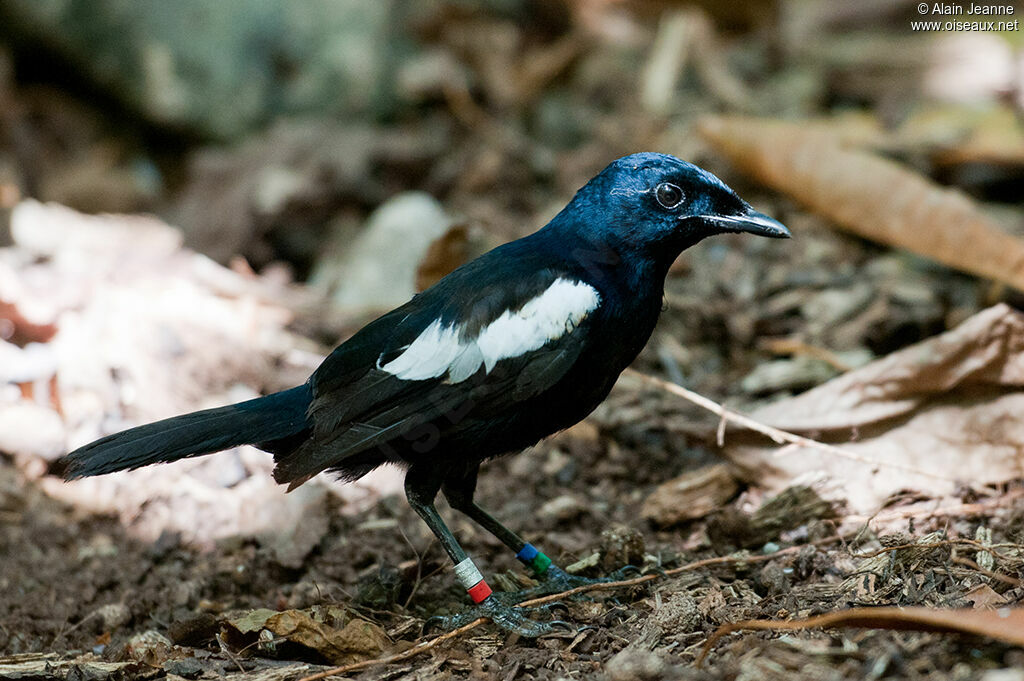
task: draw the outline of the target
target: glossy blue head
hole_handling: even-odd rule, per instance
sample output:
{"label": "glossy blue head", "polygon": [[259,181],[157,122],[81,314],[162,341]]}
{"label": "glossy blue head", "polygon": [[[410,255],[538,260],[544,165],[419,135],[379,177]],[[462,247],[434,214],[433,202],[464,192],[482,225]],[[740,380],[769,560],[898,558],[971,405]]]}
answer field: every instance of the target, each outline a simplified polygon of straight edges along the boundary
{"label": "glossy blue head", "polygon": [[617,159],[583,187],[552,223],[554,229],[569,229],[578,237],[592,244],[610,247],[622,257],[668,267],[681,251],[706,237],[726,232],[743,232],[775,238],[788,238],[790,234],[786,227],[777,221],[756,211],[714,175],[696,166],[669,155],[653,153],[639,153]]}

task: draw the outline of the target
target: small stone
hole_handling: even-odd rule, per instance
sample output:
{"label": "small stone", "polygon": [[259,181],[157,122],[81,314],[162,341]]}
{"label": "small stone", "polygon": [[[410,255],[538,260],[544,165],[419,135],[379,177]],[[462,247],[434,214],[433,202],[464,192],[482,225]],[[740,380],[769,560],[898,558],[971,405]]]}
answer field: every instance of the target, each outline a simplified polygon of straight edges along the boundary
{"label": "small stone", "polygon": [[389,199],[372,214],[359,234],[322,258],[315,268],[312,280],[321,285],[336,286],[331,301],[341,309],[362,309],[366,307],[385,309],[402,304],[415,294],[417,272],[432,243],[444,235],[453,222],[436,199],[424,192],[405,192]]}
{"label": "small stone", "polygon": [[651,615],[645,626],[667,634],[681,633],[694,631],[700,623],[701,616],[696,600],[687,592],[677,592],[671,594]]}
{"label": "small stone", "polygon": [[49,408],[23,400],[14,404],[5,404],[0,413],[0,451],[20,456],[31,457],[40,457],[47,461],[53,461],[66,452],[66,434],[64,424],[59,414]]}
{"label": "small stone", "polygon": [[634,647],[627,647],[612,657],[608,662],[605,669],[607,676],[612,681],[631,681],[657,679],[661,677],[666,667],[664,659],[655,652]]}
{"label": "small stone", "polygon": [[985,671],[979,678],[979,681],[1024,681],[1024,670],[1020,669],[1006,668],[1002,669],[994,669]]}
{"label": "small stone", "polygon": [[187,607],[198,600],[202,592],[202,585],[198,580],[190,579],[175,583],[171,588],[169,594],[169,600],[175,607]]}
{"label": "small stone", "polygon": [[172,642],[166,637],[155,630],[147,630],[132,637],[127,643],[127,652],[130,657],[135,660],[151,666],[160,666],[168,657],[173,646]]}
{"label": "small stone", "polygon": [[588,556],[565,567],[565,571],[570,574],[580,574],[598,566],[600,564],[601,556],[600,552],[594,552]]}
{"label": "small stone", "polygon": [[578,498],[572,495],[562,495],[552,499],[541,506],[537,512],[540,518],[562,522],[572,520],[583,514],[586,510],[584,503]]}
{"label": "small stone", "polygon": [[741,381],[741,388],[745,393],[753,395],[767,394],[787,390],[800,390],[813,387],[834,377],[839,373],[837,369],[823,360],[804,356],[798,356],[791,359],[783,359],[764,362],[758,366]]}
{"label": "small stone", "polygon": [[171,641],[178,645],[189,646],[199,646],[213,639],[217,634],[219,627],[219,619],[210,613],[201,613],[193,617],[171,623],[168,629],[168,635]]}
{"label": "small stone", "polygon": [[186,658],[167,661],[163,666],[164,671],[171,675],[175,675],[187,679],[194,679],[200,677],[207,667],[202,661],[194,657],[188,657]]}
{"label": "small stone", "polygon": [[762,588],[766,595],[770,596],[787,593],[790,589],[789,579],[782,565],[777,562],[773,561],[764,566],[758,575],[757,580],[758,585]]}
{"label": "small stone", "polygon": [[826,329],[854,316],[868,305],[876,294],[875,288],[870,283],[861,283],[846,289],[827,289],[812,296],[802,305],[801,311],[809,326],[822,329]]}
{"label": "small stone", "polygon": [[101,607],[94,611],[93,616],[98,617],[103,623],[104,630],[109,631],[115,630],[127,623],[131,620],[131,611],[125,604],[119,603],[113,603]]}
{"label": "small stone", "polygon": [[607,571],[627,565],[639,565],[644,561],[645,547],[644,539],[641,533],[628,525],[617,524],[603,531],[601,535],[600,551],[602,568]]}

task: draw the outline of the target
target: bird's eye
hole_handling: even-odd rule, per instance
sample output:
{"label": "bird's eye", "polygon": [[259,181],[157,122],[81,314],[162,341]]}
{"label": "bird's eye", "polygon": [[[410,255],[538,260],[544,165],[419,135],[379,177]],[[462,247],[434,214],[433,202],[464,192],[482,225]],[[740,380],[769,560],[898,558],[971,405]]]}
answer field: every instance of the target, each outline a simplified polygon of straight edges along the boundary
{"label": "bird's eye", "polygon": [[670,209],[678,207],[682,202],[684,197],[681,189],[675,184],[665,182],[658,185],[656,189],[656,197],[659,204],[665,208]]}

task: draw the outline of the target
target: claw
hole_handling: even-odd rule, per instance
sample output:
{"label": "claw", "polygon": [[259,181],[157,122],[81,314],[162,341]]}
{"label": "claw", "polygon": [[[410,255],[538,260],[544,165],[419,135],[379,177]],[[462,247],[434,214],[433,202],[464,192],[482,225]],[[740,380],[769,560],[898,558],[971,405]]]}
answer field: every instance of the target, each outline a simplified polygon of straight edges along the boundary
{"label": "claw", "polygon": [[[460,613],[454,615],[430,617],[422,628],[425,634],[436,627],[451,630],[465,625],[483,616],[506,630],[527,638],[538,638],[544,636],[563,636],[570,630],[575,634],[576,628],[569,623],[559,620],[543,622],[531,619],[526,614],[535,611],[548,611],[552,603],[538,608],[521,608],[510,605],[493,593],[479,604]],[[562,634],[558,629],[564,629]]]}
{"label": "claw", "polygon": [[632,565],[626,565],[613,572],[608,575],[608,581],[620,581],[643,575],[644,571],[639,567]]}
{"label": "claw", "polygon": [[435,630],[440,631],[446,631],[457,628],[461,626],[456,620],[460,617],[461,613],[460,614],[444,616],[440,615],[431,616],[426,620],[422,626],[422,635],[427,636]]}
{"label": "claw", "polygon": [[579,628],[575,625],[569,622],[561,620],[553,620],[545,624],[550,625],[551,631],[541,636],[543,638],[567,638],[572,639],[578,634]]}

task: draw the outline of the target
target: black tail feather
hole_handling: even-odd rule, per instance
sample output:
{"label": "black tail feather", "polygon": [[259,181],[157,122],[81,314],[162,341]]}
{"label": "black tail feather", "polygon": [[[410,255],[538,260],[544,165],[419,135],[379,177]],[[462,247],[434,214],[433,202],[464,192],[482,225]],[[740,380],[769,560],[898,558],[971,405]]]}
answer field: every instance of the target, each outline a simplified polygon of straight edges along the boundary
{"label": "black tail feather", "polygon": [[238,445],[263,443],[288,438],[307,428],[307,412],[312,396],[309,383],[295,388],[233,405],[200,411],[163,420],[110,435],[77,449],[64,457],[66,479],[98,475],[213,453]]}

